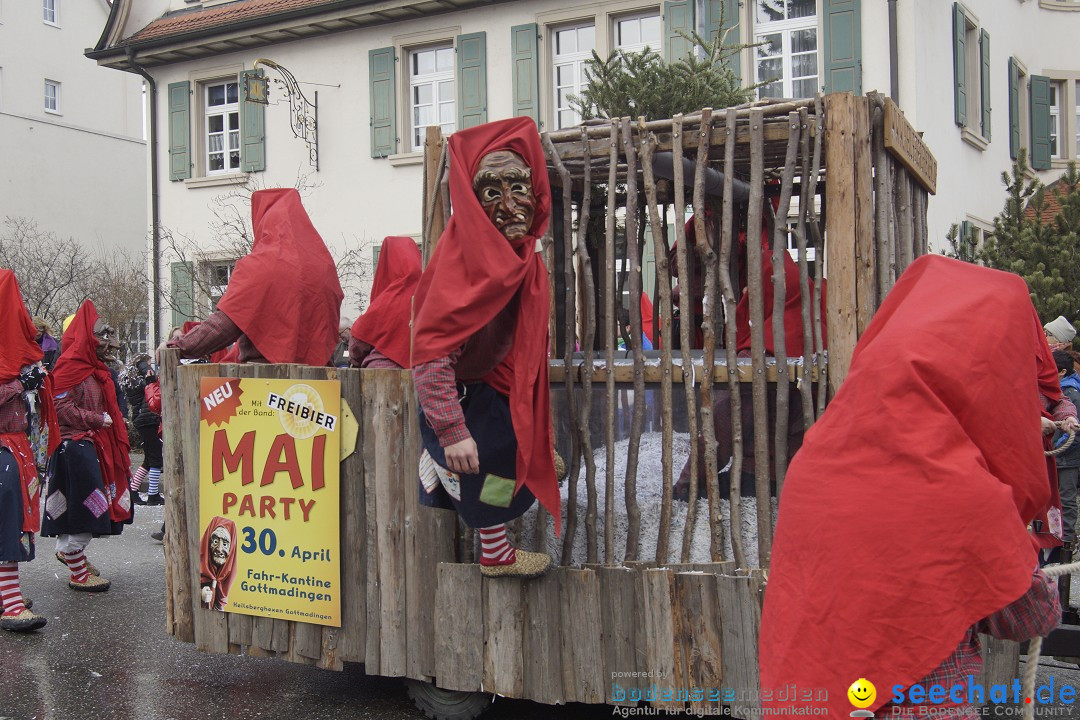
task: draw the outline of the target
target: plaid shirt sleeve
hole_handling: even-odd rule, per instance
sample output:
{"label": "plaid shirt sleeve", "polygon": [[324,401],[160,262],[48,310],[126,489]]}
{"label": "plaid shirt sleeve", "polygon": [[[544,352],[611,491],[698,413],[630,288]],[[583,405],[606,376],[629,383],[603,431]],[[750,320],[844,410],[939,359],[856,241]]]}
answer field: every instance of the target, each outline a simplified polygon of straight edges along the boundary
{"label": "plaid shirt sleeve", "polygon": [[413,368],[414,383],[420,405],[428,422],[437,435],[441,447],[446,447],[472,437],[465,424],[464,416],[458,399],[457,392],[454,364],[460,354],[459,350],[446,357],[436,359]]}
{"label": "plaid shirt sleeve", "polygon": [[[92,430],[104,427],[104,402],[96,381],[89,377],[66,393],[57,397],[55,402],[58,421],[63,439],[81,439],[89,435]],[[123,418],[113,418],[114,422],[123,422]]]}
{"label": "plaid shirt sleeve", "polygon": [[979,631],[1001,639],[1020,641],[1048,635],[1059,623],[1062,612],[1057,584],[1043,573],[1040,569],[1036,568],[1032,576],[1031,585],[1026,593],[1008,606],[979,622],[977,627]]}
{"label": "plaid shirt sleeve", "polygon": [[180,350],[183,358],[188,359],[205,357],[211,353],[226,348],[239,338],[243,332],[222,312],[216,310],[203,322],[177,340],[171,340],[167,343],[167,347],[174,347]]}
{"label": "plaid shirt sleeve", "polygon": [[1040,393],[1040,398],[1045,409],[1050,412],[1054,421],[1059,423],[1069,417],[1078,418],[1076,406],[1067,397],[1063,396],[1057,403],[1053,403],[1049,398]]}
{"label": "plaid shirt sleeve", "polygon": [[27,431],[27,409],[21,397],[23,390],[21,383],[16,379],[0,384],[0,433]]}

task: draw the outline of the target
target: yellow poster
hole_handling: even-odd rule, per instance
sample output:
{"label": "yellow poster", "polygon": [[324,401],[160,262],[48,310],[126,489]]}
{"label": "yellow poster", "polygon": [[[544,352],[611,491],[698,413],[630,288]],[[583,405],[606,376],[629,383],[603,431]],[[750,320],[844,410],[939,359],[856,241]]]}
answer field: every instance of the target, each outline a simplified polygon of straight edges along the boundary
{"label": "yellow poster", "polygon": [[200,386],[200,592],[197,600],[203,608],[333,626],[341,626],[339,497],[340,387],[338,381],[292,380],[203,377]]}

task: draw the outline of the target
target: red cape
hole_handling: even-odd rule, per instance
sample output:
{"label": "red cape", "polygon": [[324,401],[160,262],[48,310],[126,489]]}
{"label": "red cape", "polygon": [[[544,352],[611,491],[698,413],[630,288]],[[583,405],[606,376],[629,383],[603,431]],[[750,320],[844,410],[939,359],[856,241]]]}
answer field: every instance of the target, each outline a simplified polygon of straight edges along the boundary
{"label": "red cape", "polygon": [[422,258],[414,240],[408,237],[388,236],[382,243],[371,291],[368,309],[354,323],[351,329],[352,336],[370,345],[402,368],[410,368],[410,335],[407,331],[412,321],[412,299],[422,272]]}
{"label": "red cape", "polygon": [[91,437],[96,448],[104,482],[111,489],[110,518],[116,522],[121,522],[131,517],[131,508],[121,504],[127,499],[128,491],[127,477],[130,470],[129,443],[124,417],[118,406],[115,384],[107,366],[97,356],[98,342],[92,331],[99,316],[92,301],[85,299],[64,335],[63,351],[54,368],[53,377],[53,390],[56,395],[66,393],[91,376],[99,383],[106,409],[113,421],[111,427],[95,430]]}
{"label": "red cape", "polygon": [[656,338],[654,334],[653,323],[653,305],[647,294],[643,292],[640,301],[640,309],[643,333],[649,340],[652,345],[656,348]]}
{"label": "red cape", "polygon": [[[0,268],[0,383],[5,384],[17,378],[22,367],[42,361],[43,351],[36,341],[36,329],[24,304],[19,286],[13,271]],[[30,485],[36,476],[29,444],[25,433],[10,433],[7,442],[0,442],[5,445],[18,445],[24,460],[20,465],[20,473],[24,512],[23,531],[37,532],[40,526],[40,502],[37,496],[31,497],[29,491]],[[60,434],[55,411],[51,377],[46,377],[45,382],[38,394],[38,400],[41,406],[40,421],[43,426],[47,426],[49,434],[48,451],[50,455],[60,443]]]}
{"label": "red cape", "polygon": [[296,189],[257,190],[252,196],[252,224],[255,238],[251,252],[236,263],[228,288],[218,306],[247,336],[265,359],[272,363],[298,363],[317,366],[326,365],[338,343],[340,308],[343,296],[334,261],[303,207]]}
{"label": "red cape", "polygon": [[[918,682],[950,655],[970,626],[1019,598],[1028,589],[1037,558],[1026,525],[1049,505],[1050,493],[1040,429],[1040,383],[1050,384],[1049,350],[1022,278],[935,255],[917,259],[895,285],[856,347],[849,374],[822,418],[809,430],[785,477],[760,634],[761,689],[789,686],[827,689],[830,717],[846,717],[852,710],[845,691],[857,678],[866,678],[879,689],[873,710],[891,700],[890,687]],[[765,702],[766,707],[800,706],[802,702]]]}
{"label": "red cape", "polygon": [[[798,266],[786,250],[783,255],[786,294],[784,310],[785,352],[789,358],[803,355],[804,343],[802,324],[802,305]],[[773,317],[774,291],[771,241],[763,219],[763,228],[761,233],[762,255],[761,265],[764,318],[765,352],[774,356]],[[739,294],[736,307],[736,351],[751,349],[749,310],[746,233],[739,232]],[[825,308],[826,294],[823,286],[819,313],[822,325],[822,340],[827,343],[827,330]],[[693,216],[685,224],[685,235],[690,247],[696,246],[696,233]],[[696,295],[701,298],[703,285],[703,272],[699,262],[695,267],[700,277],[696,279],[695,286]],[[672,276],[678,277],[674,244],[670,254]],[[698,326],[693,329],[696,334],[695,347],[702,347],[702,329]],[[815,285],[812,278],[809,282],[809,290],[812,299]],[[700,298],[697,304],[698,317],[702,311]],[[708,209],[705,215],[710,222],[713,214]]]}
{"label": "red cape", "polygon": [[[512,346],[504,361],[484,380],[509,398],[517,446],[517,487],[526,486],[553,516],[557,534],[561,526],[561,505],[554,467],[547,356],[549,299],[548,276],[541,256],[536,250],[537,239],[543,235],[550,216],[551,196],[545,160],[535,123],[530,118],[513,118],[455,132],[449,140],[451,200],[454,212],[418,285],[415,301],[414,366],[445,356],[464,345],[472,335],[489,323],[517,294],[519,301]],[[517,152],[532,170],[532,185],[536,200],[534,223],[525,237],[512,246],[489,221],[473,192],[472,181],[482,157],[499,149]]]}
{"label": "red cape", "polygon": [[[212,583],[216,581],[213,592],[211,608],[226,601],[233,582],[239,549],[235,522],[219,516],[214,516],[202,535],[200,546],[200,583]],[[210,540],[212,533],[220,527],[224,527],[229,534],[231,539],[230,551],[224,567],[218,569],[210,560]],[[201,596],[198,600],[201,605]]]}

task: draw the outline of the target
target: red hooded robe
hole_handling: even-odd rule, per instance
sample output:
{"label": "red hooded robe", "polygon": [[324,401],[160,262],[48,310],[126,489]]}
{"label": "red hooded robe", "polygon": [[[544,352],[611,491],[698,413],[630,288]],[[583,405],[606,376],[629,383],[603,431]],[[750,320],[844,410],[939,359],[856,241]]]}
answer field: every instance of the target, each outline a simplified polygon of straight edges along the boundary
{"label": "red hooded robe", "polygon": [[[512,346],[504,360],[483,380],[508,397],[517,442],[517,487],[526,486],[553,516],[557,534],[561,526],[561,505],[554,467],[547,356],[549,299],[548,276],[541,256],[536,250],[537,241],[544,233],[550,217],[551,197],[545,160],[535,123],[530,118],[513,118],[455,132],[449,140],[451,200],[454,212],[418,285],[415,301],[413,366],[442,357],[463,346],[472,335],[485,326],[517,295],[519,301]],[[473,179],[483,156],[498,150],[509,150],[519,155],[532,170],[531,180],[536,203],[533,223],[527,234],[512,245],[491,223],[473,192]]]}
{"label": "red hooded robe", "polygon": [[129,441],[123,415],[118,406],[115,386],[108,368],[97,356],[98,341],[93,332],[94,326],[99,317],[92,300],[84,300],[64,336],[63,351],[55,366],[53,374],[54,393],[58,395],[68,392],[91,376],[100,386],[106,409],[113,421],[113,425],[93,430],[90,437],[96,449],[103,480],[110,496],[110,520],[121,523],[131,518],[131,507],[126,508],[120,503],[127,500],[128,490],[127,478],[130,468]]}
{"label": "red hooded robe", "polygon": [[[42,349],[35,340],[36,330],[26,309],[14,273],[8,269],[0,269],[0,384],[5,384],[17,378],[22,367],[39,362],[43,357]],[[40,528],[40,485],[31,447],[26,432],[0,433],[0,446],[9,448],[19,466],[23,504],[23,532],[38,532]],[[48,453],[52,453],[59,444],[60,438],[54,403],[51,377],[47,377],[38,394],[40,409],[39,418],[42,427],[48,427]]]}
{"label": "red hooded robe", "polygon": [[[213,588],[213,596],[211,602],[211,608],[222,607],[227,603],[228,594],[234,579],[238,551],[236,527],[234,521],[216,515],[210,521],[202,536],[200,546],[200,584],[210,584]],[[224,565],[219,568],[211,562],[210,541],[213,532],[219,528],[224,528],[229,534],[231,545],[228,557]]]}
{"label": "red hooded robe", "polygon": [[408,331],[412,320],[412,300],[422,272],[422,258],[414,240],[408,237],[390,236],[383,240],[371,290],[369,308],[354,323],[351,330],[352,336],[368,344],[402,368],[410,368],[410,335]]}
{"label": "red hooded robe", "polygon": [[[879,689],[872,711],[890,701],[892,685],[910,686],[930,673],[953,652],[969,627],[1021,597],[1029,588],[1036,557],[1027,523],[1048,507],[1051,495],[1041,439],[1039,390],[1056,382],[1053,363],[1024,281],[1017,276],[937,256],[925,256],[915,261],[897,282],[856,347],[848,376],[822,418],[809,430],[787,473],[782,494],[760,634],[761,689],[789,686],[827,690],[830,717],[847,717],[852,710],[845,691],[857,678],[866,678]],[[803,705],[795,699],[764,703],[773,708]],[[954,341],[958,327],[965,331],[963,348]]]}
{"label": "red hooded robe", "polygon": [[325,365],[332,355],[339,338],[340,308],[343,296],[334,261],[303,207],[299,194],[295,189],[260,190],[252,194],[252,223],[255,239],[250,254],[237,261],[226,292],[217,306],[251,341],[269,363],[298,363],[316,366]]}

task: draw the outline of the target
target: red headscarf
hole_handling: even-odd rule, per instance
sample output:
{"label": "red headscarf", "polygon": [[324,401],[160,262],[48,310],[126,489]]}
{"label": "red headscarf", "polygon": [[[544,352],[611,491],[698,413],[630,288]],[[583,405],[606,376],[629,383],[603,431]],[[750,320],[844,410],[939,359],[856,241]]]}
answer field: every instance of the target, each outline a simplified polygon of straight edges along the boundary
{"label": "red headscarf", "polygon": [[[1049,505],[1050,491],[1041,442],[1039,388],[1050,389],[1049,352],[1023,279],[1013,275],[933,255],[917,259],[898,281],[855,348],[849,374],[822,418],[810,429],[785,478],[760,635],[761,688],[826,688],[830,716],[845,717],[852,711],[845,692],[857,678],[866,678],[879,689],[873,710],[891,700],[886,688],[918,682],[951,655],[969,627],[1021,597],[1029,587],[1036,557],[1026,525]],[[764,703],[772,708],[802,704],[795,700]]]}
{"label": "red headscarf", "polygon": [[422,258],[414,240],[408,237],[390,236],[385,238],[382,244],[371,290],[369,308],[354,323],[351,330],[352,336],[370,345],[402,368],[410,368],[410,336],[408,329],[412,319],[412,299],[422,271]]}
{"label": "red headscarf", "polygon": [[[536,251],[537,239],[542,236],[549,222],[551,199],[545,160],[534,121],[528,118],[513,118],[455,132],[449,140],[450,190],[453,214],[420,281],[415,298],[414,366],[448,355],[490,322],[517,295],[519,301],[512,346],[505,359],[484,380],[510,399],[511,414],[518,445],[516,464],[518,489],[524,484],[554,517],[557,534],[561,523],[560,497],[554,471],[547,356],[549,299],[548,276],[541,256]],[[509,150],[519,155],[532,170],[532,185],[536,200],[534,221],[526,236],[511,245],[489,220],[473,192],[473,178],[483,157],[497,150]]]}
{"label": "red headscarf", "polygon": [[126,521],[131,515],[130,505],[126,509],[120,502],[127,500],[128,490],[127,478],[130,469],[129,442],[124,417],[118,406],[115,385],[108,367],[97,355],[98,341],[93,332],[99,315],[92,301],[85,299],[64,335],[63,350],[55,365],[53,375],[54,393],[58,395],[68,392],[91,376],[99,384],[105,403],[105,407],[113,421],[111,427],[96,429],[90,437],[96,448],[104,482],[111,489],[110,518],[116,522]]}
{"label": "red headscarf", "polygon": [[[0,269],[0,384],[5,384],[17,378],[22,367],[42,361],[43,351],[36,341],[36,329],[24,304],[16,277],[10,269]],[[19,464],[24,513],[22,530],[36,533],[40,527],[40,504],[38,496],[30,497],[30,487],[37,474],[30,445],[26,433],[0,433],[0,444],[12,450]],[[41,426],[47,427],[49,435],[48,450],[50,455],[61,442],[54,404],[51,377],[47,377],[38,397]]]}
{"label": "red headscarf", "polygon": [[251,340],[262,356],[272,363],[297,363],[320,366],[327,364],[338,342],[340,309],[343,296],[334,261],[308,216],[295,189],[259,190],[252,195],[252,224],[255,238],[251,252],[236,263],[227,290],[217,307]]}
{"label": "red headscarf", "polygon": [[[227,601],[227,597],[234,579],[238,551],[236,526],[232,520],[217,515],[211,519],[201,538],[200,561],[200,584],[214,584],[211,608],[224,605]],[[211,562],[210,540],[212,535],[217,528],[224,528],[229,534],[231,544],[228,557],[224,565],[220,569]]]}
{"label": "red headscarf", "polygon": [[[783,255],[786,294],[784,310],[785,352],[788,357],[801,356],[804,351],[802,320],[802,302],[798,266],[786,250]],[[763,227],[761,233],[762,255],[761,265],[764,319],[765,350],[768,355],[776,354],[773,333],[773,314],[774,290],[771,240],[763,218]],[[746,232],[738,234],[740,251],[739,293],[736,308],[736,351],[750,349],[751,345],[748,281],[746,258]],[[697,243],[693,216],[685,224],[685,235],[691,248]],[[820,312],[823,342],[828,337],[825,316],[826,293],[823,286]],[[701,297],[703,272],[699,265],[696,269],[699,275],[695,287],[696,294]],[[671,253],[672,276],[678,276],[673,245]],[[696,346],[700,346],[702,341],[701,329],[693,328],[697,334]],[[706,221],[712,221],[712,210],[706,209]],[[808,286],[812,298],[815,284],[811,279]],[[700,299],[697,305],[697,312],[702,312]]]}

